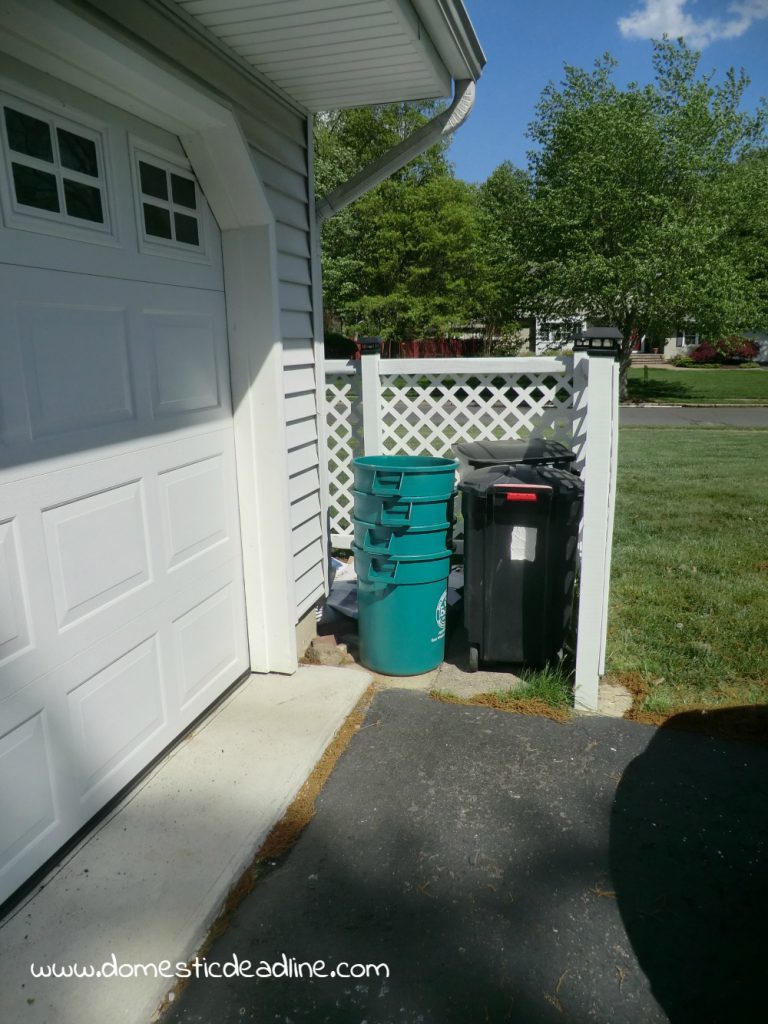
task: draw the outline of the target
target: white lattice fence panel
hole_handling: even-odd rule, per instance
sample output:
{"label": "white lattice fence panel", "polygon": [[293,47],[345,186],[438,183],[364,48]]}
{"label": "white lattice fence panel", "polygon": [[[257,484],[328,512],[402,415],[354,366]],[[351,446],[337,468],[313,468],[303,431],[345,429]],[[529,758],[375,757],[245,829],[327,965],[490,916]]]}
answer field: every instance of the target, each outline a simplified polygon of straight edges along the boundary
{"label": "white lattice fence panel", "polygon": [[381,396],[383,451],[389,454],[411,454],[448,455],[453,445],[461,441],[545,437],[571,444],[573,440],[573,378],[568,365],[564,363],[562,372],[488,373],[398,373],[381,375]]}
{"label": "white lattice fence panel", "polygon": [[448,455],[455,443],[468,440],[522,438],[541,435],[574,445],[575,415],[573,366],[570,360],[539,359],[533,360],[472,360],[475,366],[457,371],[455,362],[418,360],[378,361],[378,394],[362,394],[361,363],[326,362],[326,406],[329,495],[329,531],[332,545],[348,548],[352,538],[352,459],[364,453],[362,403],[378,403],[381,428],[380,449],[385,454],[415,454]]}
{"label": "white lattice fence panel", "polygon": [[329,500],[329,532],[332,545],[347,546],[352,535],[353,480],[352,465],[353,458],[362,454],[362,427],[360,415],[360,366],[359,361],[354,368],[337,371],[330,369],[326,373],[326,408]]}

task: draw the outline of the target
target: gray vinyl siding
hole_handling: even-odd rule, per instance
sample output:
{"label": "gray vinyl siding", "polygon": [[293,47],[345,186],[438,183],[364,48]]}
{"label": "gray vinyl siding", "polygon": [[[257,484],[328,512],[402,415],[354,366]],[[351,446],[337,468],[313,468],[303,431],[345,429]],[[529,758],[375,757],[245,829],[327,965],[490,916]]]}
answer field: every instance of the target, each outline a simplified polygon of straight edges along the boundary
{"label": "gray vinyl siding", "polygon": [[317,419],[317,387],[313,333],[312,274],[309,222],[307,163],[305,121],[287,109],[285,134],[251,120],[246,127],[253,154],[276,220],[286,416],[294,577],[296,585],[297,619],[324,594],[323,533]]}

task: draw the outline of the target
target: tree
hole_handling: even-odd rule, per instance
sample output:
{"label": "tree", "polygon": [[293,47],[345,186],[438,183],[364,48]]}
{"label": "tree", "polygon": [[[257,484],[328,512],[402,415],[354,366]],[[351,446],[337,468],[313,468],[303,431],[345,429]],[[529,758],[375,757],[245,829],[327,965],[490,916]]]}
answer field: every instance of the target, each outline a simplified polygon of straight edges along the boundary
{"label": "tree", "polygon": [[760,331],[768,331],[768,200],[768,148],[749,154],[732,165],[719,181],[715,200],[730,224],[735,255],[740,263],[743,276],[749,284],[752,294],[751,304],[754,314],[751,321],[743,324],[744,328]]}
{"label": "tree", "polygon": [[[444,332],[472,317],[475,306],[478,219],[475,187],[456,179],[445,155],[444,144],[431,148],[396,174],[325,223],[322,235],[324,298],[327,321],[349,332],[367,333],[398,340],[417,338],[429,332]],[[318,115],[315,122],[316,179],[318,196],[327,192],[426,122],[435,110],[434,104],[393,104],[388,106]]]}
{"label": "tree", "polygon": [[621,90],[612,78],[617,63],[607,54],[589,72],[566,65],[564,83],[545,87],[528,134],[539,148],[530,156],[533,185],[530,231],[532,310],[544,318],[585,315],[593,322],[616,325],[622,332],[621,374],[624,393],[633,339],[639,335],[662,339],[686,321],[710,337],[747,328],[760,317],[754,262],[744,257],[737,228],[747,230],[743,207],[737,197],[741,176],[765,141],[765,105],[750,115],[739,110],[748,79],[730,69],[720,86],[699,71],[699,55],[682,42],[665,39],[654,44],[654,82],[644,87],[633,84]]}
{"label": "tree", "polygon": [[528,174],[507,161],[501,164],[478,189],[479,227],[478,279],[475,295],[477,318],[483,322],[489,350],[491,339],[513,333],[529,316],[530,240],[529,235],[532,207],[532,183]]}

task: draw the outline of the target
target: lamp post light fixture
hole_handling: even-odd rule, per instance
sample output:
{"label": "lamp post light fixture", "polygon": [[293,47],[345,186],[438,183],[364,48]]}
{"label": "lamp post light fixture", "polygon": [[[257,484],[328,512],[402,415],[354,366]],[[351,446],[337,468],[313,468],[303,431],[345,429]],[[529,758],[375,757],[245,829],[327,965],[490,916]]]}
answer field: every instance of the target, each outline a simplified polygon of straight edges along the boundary
{"label": "lamp post light fixture", "polygon": [[382,347],[383,341],[382,337],[362,337],[360,340],[360,349],[361,355],[380,355]]}
{"label": "lamp post light fixture", "polygon": [[618,328],[612,327],[588,327],[578,334],[574,343],[574,351],[586,351],[590,355],[609,356],[613,359],[619,355],[621,347],[622,335]]}

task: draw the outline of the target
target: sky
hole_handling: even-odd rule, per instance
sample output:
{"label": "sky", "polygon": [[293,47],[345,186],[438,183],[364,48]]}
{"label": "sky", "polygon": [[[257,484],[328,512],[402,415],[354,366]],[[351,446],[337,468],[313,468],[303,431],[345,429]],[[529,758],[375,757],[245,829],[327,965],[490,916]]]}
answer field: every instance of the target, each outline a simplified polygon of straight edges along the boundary
{"label": "sky", "polygon": [[650,39],[660,37],[665,32],[674,38],[683,34],[689,44],[702,51],[701,70],[716,70],[716,81],[730,66],[743,67],[752,80],[742,106],[753,110],[761,96],[768,96],[768,0],[526,0],[464,0],[487,58],[487,65],[478,83],[475,107],[466,123],[457,131],[448,153],[459,177],[476,182],[483,181],[504,159],[524,167],[530,143],[524,135],[543,87],[551,80],[560,82],[564,62],[590,69],[595,59],[608,50],[620,62],[615,77],[619,84],[649,81],[652,75]]}

